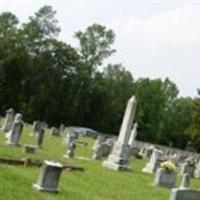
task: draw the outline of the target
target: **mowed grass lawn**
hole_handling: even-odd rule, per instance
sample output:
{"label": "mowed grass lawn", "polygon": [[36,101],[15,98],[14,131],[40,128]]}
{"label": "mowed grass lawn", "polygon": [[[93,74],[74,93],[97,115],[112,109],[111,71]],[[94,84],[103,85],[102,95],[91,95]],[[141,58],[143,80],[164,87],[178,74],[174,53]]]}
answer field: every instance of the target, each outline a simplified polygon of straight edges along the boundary
{"label": "mowed grass lawn", "polygon": [[[20,142],[22,147],[13,147],[5,145],[5,134],[1,131],[0,138],[0,156],[4,156],[18,158],[26,158],[54,160],[79,166],[84,168],[85,172],[73,171],[63,171],[59,184],[60,193],[56,194],[37,191],[31,187],[36,182],[40,169],[36,167],[29,167],[8,165],[0,163],[0,200],[169,200],[170,189],[156,187],[152,185],[154,179],[153,175],[145,174],[141,171],[147,161],[143,160],[131,159],[131,163],[133,171],[131,172],[116,172],[102,167],[102,161],[93,161],[73,159],[67,159],[63,157],[67,149],[63,145],[63,137],[49,136],[49,130],[46,130],[43,148],[44,149],[38,150],[36,154],[27,154],[23,153],[23,144],[36,144],[36,138],[28,136],[31,131],[31,126],[24,127],[24,131]],[[94,141],[89,138],[79,138],[79,140],[88,142],[88,146],[77,145],[76,155],[86,157],[91,157],[91,148]],[[200,180],[193,179],[191,185],[194,188],[200,188]],[[180,183],[180,176],[178,181]]]}

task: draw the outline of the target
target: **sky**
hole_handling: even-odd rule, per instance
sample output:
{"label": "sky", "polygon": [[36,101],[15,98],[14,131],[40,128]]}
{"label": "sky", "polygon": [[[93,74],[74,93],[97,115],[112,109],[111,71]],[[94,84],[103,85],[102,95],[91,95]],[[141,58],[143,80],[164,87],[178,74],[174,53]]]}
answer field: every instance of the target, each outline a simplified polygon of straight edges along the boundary
{"label": "sky", "polygon": [[180,92],[180,96],[197,96],[197,88],[200,88],[200,0],[121,0],[31,0],[0,0],[0,13],[4,11],[9,11],[16,15],[21,22],[26,22],[29,16],[34,14],[40,8],[45,5],[51,5],[57,12],[56,17],[62,30],[59,38],[77,48],[77,42],[73,36],[75,32],[80,30],[84,31],[86,28],[94,23],[99,23],[114,31],[116,35],[115,43],[113,47],[118,51],[106,61],[114,64],[121,63],[126,69],[130,71],[135,79],[143,77],[156,78],[162,78],[163,80],[167,77],[176,84]]}

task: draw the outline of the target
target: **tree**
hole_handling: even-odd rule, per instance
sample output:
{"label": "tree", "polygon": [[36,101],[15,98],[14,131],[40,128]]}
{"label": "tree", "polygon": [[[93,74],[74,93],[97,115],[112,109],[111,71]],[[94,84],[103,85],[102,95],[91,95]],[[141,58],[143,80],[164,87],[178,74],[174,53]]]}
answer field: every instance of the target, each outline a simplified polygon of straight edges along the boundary
{"label": "tree", "polygon": [[134,80],[131,73],[124,68],[121,64],[110,64],[104,69],[103,74],[105,85],[105,89],[106,93],[104,96],[104,105],[102,109],[104,113],[104,122],[103,126],[105,131],[112,134],[118,134],[119,129],[121,124],[124,111],[127,101],[133,94],[134,92]]}
{"label": "tree", "polygon": [[190,139],[189,130],[192,120],[193,105],[193,101],[192,98],[186,97],[188,98],[179,97],[181,98],[176,98],[171,105],[167,110],[165,110],[162,120],[160,124],[160,133],[159,142],[163,143],[168,145],[169,143],[173,144],[173,146],[184,149]]}
{"label": "tree", "polygon": [[83,63],[88,67],[90,71],[96,70],[97,66],[101,65],[103,60],[115,52],[115,51],[111,46],[114,42],[115,36],[114,32],[111,30],[107,30],[106,27],[98,24],[93,24],[86,29],[85,32],[79,31],[75,33],[75,39],[76,37],[79,41],[80,48],[79,49],[80,55]]}
{"label": "tree", "polygon": [[51,6],[44,6],[37,12],[36,12],[34,16],[29,17],[29,19],[28,23],[24,23],[21,30],[21,39],[23,43],[23,47],[30,53],[33,55],[37,56],[40,52],[44,52],[47,48],[51,48],[48,41],[51,39],[55,39],[58,35],[60,31],[60,29],[58,26],[58,22],[56,18],[55,17],[56,11],[53,10]]}
{"label": "tree", "polygon": [[[200,146],[199,148],[200,140],[200,98],[198,97],[196,97],[193,101],[193,105],[192,120],[191,125],[189,130],[190,136],[191,142],[192,140],[192,144],[199,152],[200,150]],[[200,95],[200,91],[198,89],[198,96]]]}
{"label": "tree", "polygon": [[[94,109],[98,109],[96,105],[103,106],[103,102],[102,100],[105,92],[103,88],[103,80],[101,72],[99,72],[97,67],[102,64],[104,59],[111,55],[115,50],[111,46],[114,42],[114,36],[115,38],[114,32],[101,25],[97,24],[92,24],[94,25],[88,27],[84,32],[80,31],[75,33],[75,38],[77,38],[80,46],[78,50],[80,57],[80,64],[78,68],[78,72],[74,82],[73,88],[74,92],[73,106],[72,107],[74,115],[74,118],[76,118],[76,124],[84,126],[89,126],[93,128],[99,128],[97,121],[103,120],[100,117],[100,111],[96,116],[97,110],[95,112]],[[95,119],[97,120],[95,123]]]}
{"label": "tree", "polygon": [[155,79],[151,80],[148,78],[141,78],[136,81],[135,86],[135,93],[138,100],[137,114],[136,118],[139,124],[139,129],[140,135],[138,133],[139,139],[146,141],[153,142],[160,142],[164,143],[167,142],[165,136],[162,132],[165,126],[162,124],[162,120],[165,116],[166,112],[170,107],[172,103],[177,97],[178,91],[174,83],[167,79],[163,81],[160,79]]}

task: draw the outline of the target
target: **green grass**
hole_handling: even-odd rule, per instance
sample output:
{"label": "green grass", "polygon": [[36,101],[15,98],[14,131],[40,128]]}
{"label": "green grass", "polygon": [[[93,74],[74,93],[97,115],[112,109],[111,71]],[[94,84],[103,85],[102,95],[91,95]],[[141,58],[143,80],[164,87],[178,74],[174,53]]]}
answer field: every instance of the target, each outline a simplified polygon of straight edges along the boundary
{"label": "green grass", "polygon": [[[74,159],[67,159],[62,156],[66,152],[66,148],[63,146],[62,137],[55,137],[48,134],[49,130],[47,130],[45,136],[44,149],[38,150],[36,154],[27,154],[23,153],[23,146],[19,147],[13,147],[5,145],[5,136],[3,132],[0,133],[0,156],[7,156],[17,158],[28,158],[26,157],[37,159],[56,160],[85,168],[85,172],[71,171],[63,171],[59,185],[60,192],[57,194],[43,192],[39,192],[32,188],[32,184],[36,182],[40,169],[36,167],[31,167],[15,166],[3,164],[0,163],[0,199],[5,200],[83,200],[169,200],[170,189],[155,187],[152,184],[154,179],[153,175],[145,174],[141,171],[147,161],[141,160],[131,159],[131,163],[133,170],[132,172],[116,172],[102,167],[102,161],[90,161]],[[84,147],[85,146],[78,145],[76,152],[77,156],[91,157],[91,149],[93,142],[90,138],[80,138],[80,140],[88,142],[88,146]],[[36,141],[34,137],[30,137],[31,127],[27,126],[24,131],[20,143],[23,144],[36,144]],[[191,187],[196,188],[200,188],[200,180],[192,179]]]}

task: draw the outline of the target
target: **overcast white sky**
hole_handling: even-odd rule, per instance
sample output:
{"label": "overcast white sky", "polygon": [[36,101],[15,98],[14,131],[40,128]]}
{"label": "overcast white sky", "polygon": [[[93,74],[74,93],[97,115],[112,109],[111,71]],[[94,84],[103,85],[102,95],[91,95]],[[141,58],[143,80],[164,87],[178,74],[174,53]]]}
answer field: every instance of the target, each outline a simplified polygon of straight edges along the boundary
{"label": "overcast white sky", "polygon": [[196,88],[200,88],[200,0],[190,0],[186,1],[176,0],[89,0],[0,0],[0,12],[5,11],[10,11],[16,15],[21,22],[25,22],[28,18],[31,15],[44,5],[52,5],[57,12],[57,17],[62,30],[60,38],[76,47],[76,43],[73,37],[74,33],[79,30],[83,30],[88,26],[94,23],[99,23],[109,28],[113,29],[116,34],[116,41],[114,47],[118,52],[110,58],[108,62],[117,63],[122,63],[127,69],[131,71],[135,79],[141,77],[162,78],[169,77],[172,81],[176,83],[180,91],[180,95],[185,96],[197,96]]}

